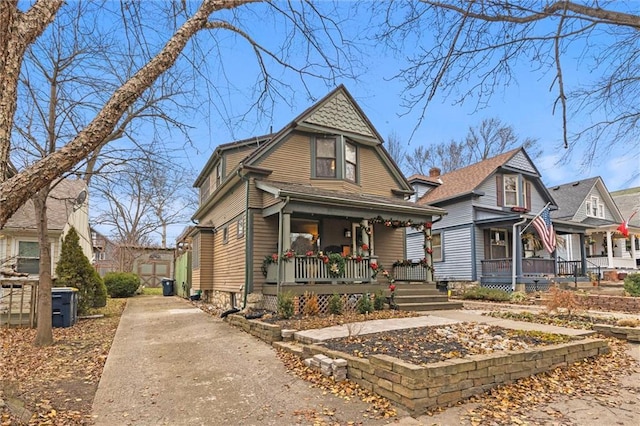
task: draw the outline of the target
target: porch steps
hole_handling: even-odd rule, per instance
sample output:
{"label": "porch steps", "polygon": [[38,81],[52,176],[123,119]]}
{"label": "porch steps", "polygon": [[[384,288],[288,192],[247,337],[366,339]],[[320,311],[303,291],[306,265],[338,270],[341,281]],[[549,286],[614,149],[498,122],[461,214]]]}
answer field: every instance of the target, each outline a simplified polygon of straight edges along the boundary
{"label": "porch steps", "polygon": [[454,301],[449,301],[446,293],[439,291],[434,283],[429,283],[406,283],[396,284],[396,287],[394,300],[399,310],[410,311],[420,311],[443,310],[462,309],[462,302]]}

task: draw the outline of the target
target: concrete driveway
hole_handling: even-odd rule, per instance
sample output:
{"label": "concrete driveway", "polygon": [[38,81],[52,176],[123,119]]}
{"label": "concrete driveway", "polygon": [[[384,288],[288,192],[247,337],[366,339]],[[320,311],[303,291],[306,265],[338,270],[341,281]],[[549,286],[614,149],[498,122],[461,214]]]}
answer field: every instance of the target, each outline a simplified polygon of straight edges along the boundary
{"label": "concrete driveway", "polygon": [[130,299],[123,314],[92,406],[97,426],[137,425],[280,425],[313,424],[317,419],[319,424],[346,424],[350,422],[372,425],[387,424],[386,420],[373,420],[365,416],[368,405],[356,399],[347,401],[317,389],[287,371],[271,346],[206,314],[186,301],[177,297],[145,296]]}

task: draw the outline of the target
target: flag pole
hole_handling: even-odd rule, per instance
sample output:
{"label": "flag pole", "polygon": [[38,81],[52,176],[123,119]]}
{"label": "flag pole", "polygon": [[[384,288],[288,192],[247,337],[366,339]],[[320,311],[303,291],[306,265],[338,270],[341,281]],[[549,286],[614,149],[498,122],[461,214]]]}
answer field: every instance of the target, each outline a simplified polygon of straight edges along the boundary
{"label": "flag pole", "polygon": [[533,223],[533,219],[534,220],[542,214],[548,207],[551,203],[552,202],[548,202],[531,220],[520,232],[520,235],[522,235],[527,228]]}

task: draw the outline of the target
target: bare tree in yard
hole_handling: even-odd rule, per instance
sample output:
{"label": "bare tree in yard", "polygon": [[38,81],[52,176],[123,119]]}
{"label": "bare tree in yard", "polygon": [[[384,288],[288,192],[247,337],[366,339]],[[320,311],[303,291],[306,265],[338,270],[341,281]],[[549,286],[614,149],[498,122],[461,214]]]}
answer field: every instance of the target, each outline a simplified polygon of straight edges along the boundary
{"label": "bare tree in yard", "polygon": [[[556,99],[551,112],[560,116],[567,159],[578,142],[587,148],[582,164],[589,165],[599,152],[614,145],[636,147],[640,135],[638,102],[640,91],[640,51],[640,3],[617,1],[553,1],[523,0],[514,2],[505,0],[422,0],[422,1],[382,3],[376,4],[387,19],[378,36],[400,51],[406,48],[414,52],[407,65],[395,76],[407,84],[404,99],[406,108],[421,110],[423,117],[438,95],[457,103],[474,103],[478,110],[490,103],[493,95],[501,93],[505,87],[517,82],[520,75],[535,73],[542,79],[547,79]],[[591,121],[579,122],[579,114]]]}
{"label": "bare tree in yard", "polygon": [[[290,9],[269,2],[260,6],[276,20],[288,25],[289,31],[282,35],[282,47],[265,47],[251,37],[250,28],[243,28],[241,10],[247,10],[252,0],[205,0],[193,11],[187,10],[193,4],[184,2],[171,3],[169,11],[177,28],[166,27],[166,31],[155,31],[163,3],[121,3],[122,29],[123,38],[128,46],[142,46],[143,51],[129,57],[140,62],[127,62],[131,73],[121,72],[123,79],[117,82],[105,79],[97,86],[100,90],[89,93],[80,91],[73,109],[68,104],[58,105],[62,96],[46,96],[48,109],[36,105],[22,108],[32,114],[21,114],[14,124],[18,104],[18,88],[33,89],[34,81],[25,73],[19,86],[20,74],[24,62],[34,50],[30,48],[44,34],[50,32],[60,40],[69,42],[67,32],[57,32],[52,23],[62,19],[66,7],[61,0],[37,0],[26,10],[21,10],[17,0],[0,2],[0,229],[25,200],[33,197],[39,216],[40,237],[47,239],[46,198],[52,184],[69,172],[82,172],[88,182],[105,166],[123,162],[122,146],[112,144],[127,135],[134,119],[156,115],[178,127],[180,123],[171,119],[161,101],[166,101],[166,73],[180,57],[190,39],[203,30],[211,37],[202,42],[203,46],[221,43],[220,33],[231,34],[235,41],[244,41],[254,53],[260,78],[255,82],[256,102],[253,106],[259,109],[277,97],[286,98],[286,77],[279,80],[269,73],[269,67],[278,66],[300,77],[325,78],[333,82],[336,77],[345,75],[335,64],[349,65],[348,46],[335,44],[332,37],[339,37],[339,24],[322,15],[317,8],[305,3],[287,5]],[[41,241],[41,280],[37,345],[52,344],[50,292],[50,254],[45,243]],[[103,78],[105,68],[113,69],[118,67],[107,62],[79,76],[72,73],[61,73],[80,86],[82,79]],[[202,49],[193,51],[183,62],[196,68],[194,75],[202,71],[199,66],[217,58]],[[54,95],[59,91],[59,75],[54,73],[45,77],[49,92]],[[44,121],[44,132],[35,137],[30,120],[35,117]],[[71,56],[55,65],[64,68],[83,61]],[[152,213],[168,225],[173,219],[164,212],[157,209]],[[292,58],[291,50],[306,43],[308,47],[303,55]],[[107,49],[99,52],[101,58],[118,58],[109,45]],[[100,3],[93,14],[81,14],[78,18],[95,17],[108,3]],[[12,132],[28,144],[12,146]],[[87,41],[92,30],[81,32],[76,41]],[[152,40],[164,40],[164,45],[154,50]],[[78,57],[87,53],[95,39],[90,40]],[[17,158],[24,160],[20,169],[11,166]],[[80,105],[84,108],[84,115],[74,110]],[[152,19],[154,25],[144,24],[144,19]],[[25,146],[42,148],[31,152]],[[66,93],[72,102],[73,90]],[[224,12],[230,10],[236,12],[231,16]],[[153,33],[144,34],[150,27]]]}
{"label": "bare tree in yard", "polygon": [[[247,0],[203,0],[194,11],[190,2],[173,2],[171,11],[179,25],[175,30],[164,32],[165,45],[156,51],[151,52],[132,77],[127,80],[113,92],[90,122],[77,130],[75,137],[64,146],[8,179],[10,136],[16,109],[18,78],[24,55],[29,47],[56,17],[64,2],[60,0],[38,0],[26,11],[19,10],[18,0],[0,1],[0,173],[0,227],[30,196],[67,172],[84,160],[112,134],[129,108],[178,60],[191,38],[204,30],[211,38],[210,46],[223,43],[222,34],[228,35],[230,40],[245,42],[254,53],[260,77],[255,81],[256,107],[264,106],[275,98],[287,100],[289,87],[286,82],[290,76],[324,78],[333,83],[336,78],[349,76],[342,71],[350,66],[350,45],[340,38],[341,23],[321,14],[320,9],[310,3],[276,3]],[[270,14],[284,31],[280,34],[269,33],[270,38],[264,46],[252,36],[250,27],[243,28],[243,18],[252,15]],[[155,14],[149,12],[161,7],[158,2],[122,3],[126,24],[132,15],[136,20],[153,19],[153,25],[134,26],[137,32],[158,28],[160,10]],[[279,78],[269,72],[269,66],[284,68],[285,76]],[[144,7],[151,8],[145,13],[133,13]],[[209,61],[217,59],[214,54],[206,56]],[[125,35],[134,36],[125,32],[131,27],[124,26]],[[150,38],[163,36],[156,33]],[[192,56],[184,60],[196,60]]]}
{"label": "bare tree in yard", "polygon": [[405,161],[406,149],[401,140],[400,137],[396,131],[392,131],[388,136],[385,144],[386,148],[390,155],[394,160],[400,169],[404,169]]}
{"label": "bare tree in yard", "polygon": [[443,174],[489,158],[499,154],[521,146],[525,148],[530,156],[535,159],[541,155],[541,150],[536,139],[528,138],[520,140],[511,126],[505,124],[497,118],[484,119],[477,127],[470,126],[464,139],[458,141],[452,140],[446,143],[440,143],[429,146],[417,146],[412,153],[406,155],[406,162],[412,173],[428,175],[428,170],[433,167],[438,167]]}

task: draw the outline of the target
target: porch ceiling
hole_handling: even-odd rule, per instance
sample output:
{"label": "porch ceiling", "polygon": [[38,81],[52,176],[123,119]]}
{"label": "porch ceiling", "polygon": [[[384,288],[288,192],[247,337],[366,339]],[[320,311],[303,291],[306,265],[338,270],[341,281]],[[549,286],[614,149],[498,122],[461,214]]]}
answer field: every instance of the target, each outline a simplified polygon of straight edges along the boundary
{"label": "porch ceiling", "polygon": [[287,210],[298,212],[368,218],[380,216],[384,218],[390,218],[418,223],[432,220],[432,216],[441,216],[447,213],[443,209],[426,205],[417,205],[412,202],[396,198],[357,193],[353,193],[323,189],[306,185],[269,181],[256,181],[256,187],[284,200],[288,198]]}

